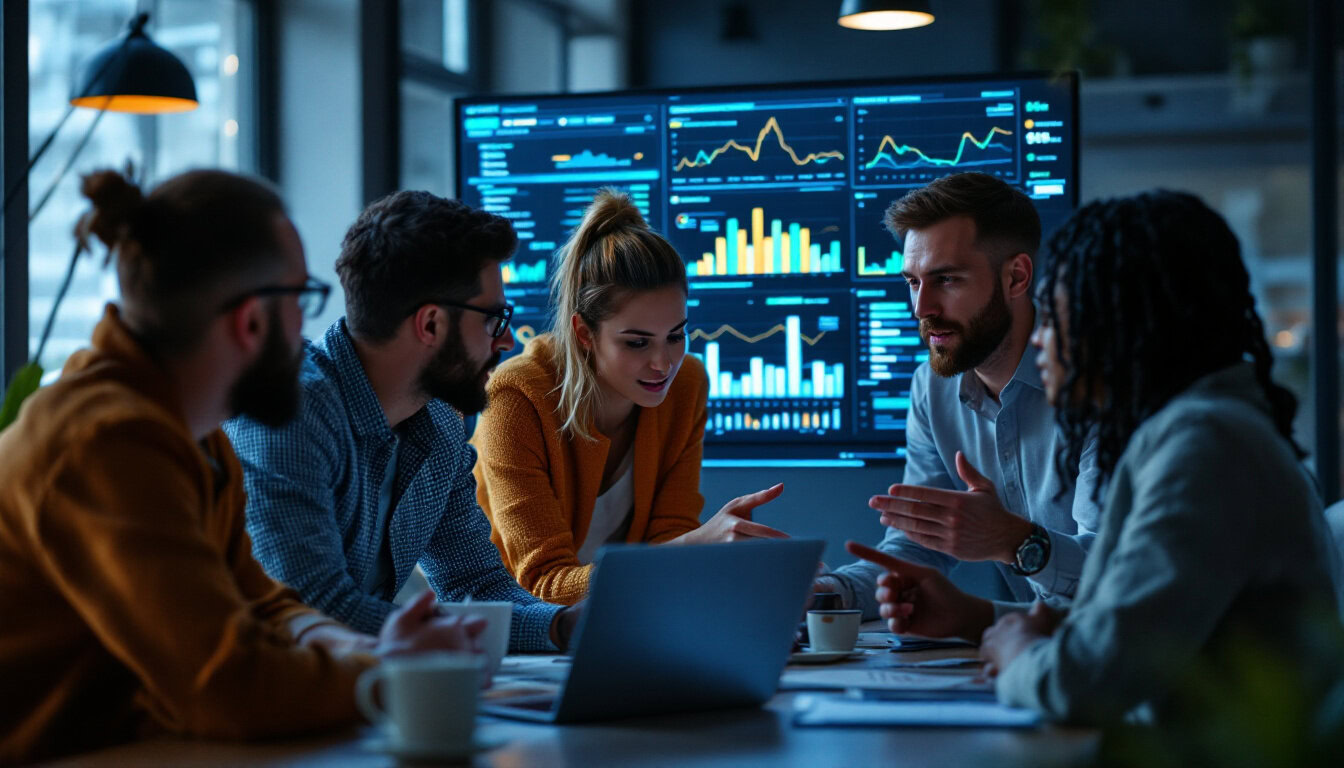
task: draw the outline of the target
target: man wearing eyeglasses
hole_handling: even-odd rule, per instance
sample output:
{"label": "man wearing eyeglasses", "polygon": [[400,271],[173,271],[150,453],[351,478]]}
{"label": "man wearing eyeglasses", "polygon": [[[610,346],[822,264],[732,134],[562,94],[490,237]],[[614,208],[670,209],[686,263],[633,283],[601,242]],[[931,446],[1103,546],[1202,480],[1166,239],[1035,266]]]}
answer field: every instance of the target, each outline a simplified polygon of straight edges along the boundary
{"label": "man wearing eyeglasses", "polygon": [[467,650],[481,627],[436,617],[428,591],[365,637],[299,603],[294,593],[265,575],[247,546],[243,471],[218,423],[241,412],[262,423],[282,425],[297,411],[301,308],[316,309],[327,288],[308,279],[304,250],[277,194],[263,183],[223,171],[197,170],[165,180],[146,195],[125,175],[105,170],[85,177],[82,190],[94,207],[81,221],[81,236],[97,235],[116,262],[121,299],[106,308],[88,347],[71,354],[58,380],[32,395],[0,443],[0,764],[32,761],[166,731],[210,738],[258,738],[358,723],[354,687],[358,676],[382,657],[426,650]]}
{"label": "man wearing eyeglasses", "polygon": [[564,649],[579,612],[542,602],[519,587],[503,566],[490,537],[490,524],[476,503],[473,470],[476,452],[466,442],[464,418],[485,408],[487,376],[514,342],[508,327],[513,308],[505,302],[500,264],[512,255],[518,240],[508,220],[425,192],[403,191],[370,204],[347,232],[336,266],[346,298],[346,315],[305,348],[300,416],[291,424],[275,430],[255,419],[240,418],[225,425],[244,465],[248,492],[248,526],[256,557],[273,577],[294,587],[310,604],[358,629],[377,626],[397,607],[394,600],[418,562],[441,601],[488,600],[515,603],[509,648],[516,651]]}

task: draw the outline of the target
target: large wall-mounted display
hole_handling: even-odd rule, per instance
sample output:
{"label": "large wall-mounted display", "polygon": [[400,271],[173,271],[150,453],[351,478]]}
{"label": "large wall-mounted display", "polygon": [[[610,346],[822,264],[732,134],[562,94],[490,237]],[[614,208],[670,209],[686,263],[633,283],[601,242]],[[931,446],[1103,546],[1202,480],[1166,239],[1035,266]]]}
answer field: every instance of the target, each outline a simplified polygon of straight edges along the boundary
{"label": "large wall-mounted display", "polygon": [[685,258],[690,289],[688,351],[704,361],[710,380],[706,465],[851,465],[902,458],[911,372],[928,355],[920,341],[901,267],[901,246],[883,226],[882,213],[901,194],[946,174],[971,170],[992,174],[1023,190],[1036,204],[1047,234],[1075,208],[1078,188],[1076,77],[1032,75],[712,88],[572,95],[462,98],[457,104],[457,191],[462,200],[511,219],[520,237],[519,255],[504,269],[507,293],[516,306],[514,328],[521,344],[550,327],[548,283],[554,252],[564,242],[599,186],[615,186],[629,191],[652,227],[663,233]]}

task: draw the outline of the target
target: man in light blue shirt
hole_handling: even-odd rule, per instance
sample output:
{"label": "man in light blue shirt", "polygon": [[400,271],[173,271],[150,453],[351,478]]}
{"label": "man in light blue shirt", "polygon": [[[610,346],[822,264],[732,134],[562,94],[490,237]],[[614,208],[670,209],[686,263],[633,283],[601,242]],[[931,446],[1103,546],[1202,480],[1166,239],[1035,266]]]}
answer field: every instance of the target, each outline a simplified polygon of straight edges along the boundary
{"label": "man in light blue shirt", "polygon": [[[1031,356],[1026,354],[1036,317],[1032,297],[1033,257],[1040,243],[1039,217],[1026,195],[986,173],[964,173],[944,177],[894,203],[885,215],[888,228],[905,242],[904,273],[930,358],[914,372],[907,426],[907,459],[902,482],[869,502],[889,528],[879,548],[889,555],[947,573],[960,561],[992,561],[1014,603],[1042,599],[1054,605],[1066,605],[1076,590],[1087,550],[1096,530],[1098,507],[1091,499],[1095,472],[1094,447],[1090,446],[1077,465],[1061,471],[1054,460],[1061,437]],[[814,589],[839,592],[846,606],[862,608],[866,621],[880,616],[875,584],[885,569],[861,560],[818,578]],[[1008,606],[998,602],[975,626],[986,626]]]}

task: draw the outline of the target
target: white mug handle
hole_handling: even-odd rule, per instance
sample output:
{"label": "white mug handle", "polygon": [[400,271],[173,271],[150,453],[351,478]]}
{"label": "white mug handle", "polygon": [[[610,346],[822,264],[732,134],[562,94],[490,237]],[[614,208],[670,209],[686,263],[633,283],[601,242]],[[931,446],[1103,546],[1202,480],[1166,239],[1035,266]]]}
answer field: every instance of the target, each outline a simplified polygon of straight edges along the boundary
{"label": "white mug handle", "polygon": [[385,722],[388,717],[386,710],[379,706],[374,696],[374,687],[385,678],[382,667],[376,666],[365,670],[357,679],[355,695],[357,706],[361,711],[372,723],[379,724]]}

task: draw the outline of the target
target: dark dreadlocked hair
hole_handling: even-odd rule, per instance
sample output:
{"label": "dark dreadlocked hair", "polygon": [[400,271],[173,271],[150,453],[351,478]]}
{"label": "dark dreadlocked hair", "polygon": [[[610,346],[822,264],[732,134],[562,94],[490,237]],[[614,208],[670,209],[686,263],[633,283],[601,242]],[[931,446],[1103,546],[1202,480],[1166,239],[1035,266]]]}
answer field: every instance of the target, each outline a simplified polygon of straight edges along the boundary
{"label": "dark dreadlocked hair", "polygon": [[1272,356],[1255,303],[1237,239],[1222,218],[1194,195],[1160,190],[1129,197],[1091,203],[1078,210],[1050,239],[1046,248],[1047,267],[1037,293],[1052,323],[1059,329],[1060,313],[1054,301],[1056,286],[1062,286],[1068,300],[1067,339],[1056,333],[1056,352],[1069,371],[1058,395],[1056,417],[1066,439],[1055,462],[1063,476],[1067,467],[1077,466],[1088,437],[1095,430],[1100,481],[1093,490],[1094,501],[1109,480],[1126,445],[1141,423],[1200,377],[1249,358],[1272,411],[1276,427],[1301,458],[1304,454],[1291,435],[1297,404],[1291,392],[1271,381]]}

